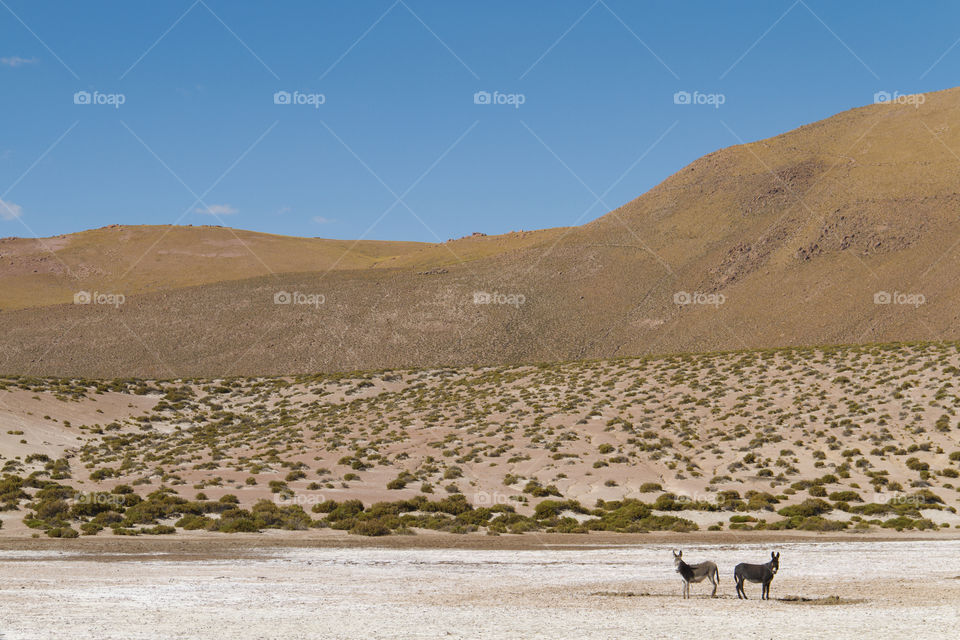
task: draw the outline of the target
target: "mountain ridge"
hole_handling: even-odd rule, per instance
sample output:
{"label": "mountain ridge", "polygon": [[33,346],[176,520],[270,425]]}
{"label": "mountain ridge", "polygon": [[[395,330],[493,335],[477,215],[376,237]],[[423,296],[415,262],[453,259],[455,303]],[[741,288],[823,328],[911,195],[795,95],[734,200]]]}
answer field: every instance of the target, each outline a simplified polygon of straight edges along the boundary
{"label": "mountain ridge", "polygon": [[[143,377],[282,374],[388,368],[460,366],[618,357],[657,353],[832,344],[956,339],[960,293],[951,284],[960,277],[960,189],[956,178],[960,146],[960,89],[926,94],[922,105],[877,104],[850,110],[772,138],[721,149],[699,158],[638,198],[583,226],[462,239],[442,244],[366,245],[339,255],[329,240],[319,268],[149,290],[128,296],[123,306],[57,304],[0,312],[5,350],[0,372]],[[280,292],[322,295],[324,303],[313,308],[273,303]],[[495,294],[520,299],[522,304],[498,304]],[[922,305],[900,304],[908,295],[923,296]],[[6,259],[0,275],[7,282]]]}

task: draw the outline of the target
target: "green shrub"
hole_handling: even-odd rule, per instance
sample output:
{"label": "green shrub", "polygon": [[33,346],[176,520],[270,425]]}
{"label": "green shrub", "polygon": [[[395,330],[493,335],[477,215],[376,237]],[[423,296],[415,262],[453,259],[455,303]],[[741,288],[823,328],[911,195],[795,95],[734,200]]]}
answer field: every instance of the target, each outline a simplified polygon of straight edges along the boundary
{"label": "green shrub", "polygon": [[400,490],[405,488],[407,484],[415,480],[415,477],[407,471],[403,471],[394,479],[389,482],[386,486],[388,490]]}
{"label": "green shrub", "polygon": [[253,516],[249,511],[242,509],[230,509],[222,513],[219,519],[213,520],[208,526],[208,530],[226,533],[245,532],[259,532],[259,527]]}
{"label": "green shrub", "polygon": [[378,520],[360,520],[349,531],[350,534],[369,536],[383,536],[391,534],[391,529]]}
{"label": "green shrub", "polygon": [[806,518],[812,516],[817,516],[832,510],[832,506],[827,502],[823,500],[815,498],[810,498],[799,504],[786,506],[777,512],[781,515],[789,518],[796,517]]}
{"label": "green shrub", "polygon": [[141,529],[141,532],[145,534],[160,535],[165,535],[172,534],[176,533],[176,528],[172,526],[160,524],[153,527]]}
{"label": "green shrub", "polygon": [[846,490],[844,491],[837,491],[829,494],[829,500],[836,502],[864,502],[857,492],[850,490]]}
{"label": "green shrub", "polygon": [[838,521],[826,519],[819,516],[811,516],[803,519],[795,528],[807,531],[840,531],[846,528],[849,524],[848,522]]}
{"label": "green shrub", "polygon": [[[364,508],[363,504],[360,500],[355,499],[348,500],[340,504],[331,501],[335,506],[327,512],[329,520],[342,520],[354,517],[359,513],[363,512]],[[321,505],[315,505],[318,507],[327,505],[324,503]]]}
{"label": "green shrub", "polygon": [[758,520],[755,517],[746,515],[734,515],[729,518],[730,523],[740,523],[755,522]]}
{"label": "green shrub", "polygon": [[209,528],[213,521],[211,518],[194,514],[186,514],[175,523],[177,527],[180,527],[186,530],[197,530]]}
{"label": "green shrub", "polygon": [[549,500],[544,500],[539,503],[535,509],[534,518],[540,520],[557,517],[564,511],[570,510],[576,513],[586,513],[586,509],[578,502],[574,500],[561,501]]}
{"label": "green shrub", "polygon": [[664,511],[675,511],[684,510],[686,503],[678,500],[676,495],[672,493],[664,493],[657,498],[653,504],[653,509]]}
{"label": "green shrub", "polygon": [[268,500],[260,500],[250,509],[259,528],[278,528],[288,530],[307,530],[314,522],[299,504],[280,506]]}
{"label": "green shrub", "polygon": [[774,511],[773,505],[779,502],[778,498],[766,492],[751,491],[747,492],[745,496],[747,499],[746,510],[753,511],[763,510]]}

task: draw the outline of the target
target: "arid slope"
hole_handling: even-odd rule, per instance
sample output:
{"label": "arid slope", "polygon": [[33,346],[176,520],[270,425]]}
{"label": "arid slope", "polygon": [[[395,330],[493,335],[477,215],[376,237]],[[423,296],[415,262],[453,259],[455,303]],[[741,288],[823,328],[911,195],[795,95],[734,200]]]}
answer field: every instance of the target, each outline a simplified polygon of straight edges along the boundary
{"label": "arid slope", "polygon": [[[149,381],[0,379],[0,417],[3,472],[24,477],[25,487],[39,487],[48,476],[84,492],[109,491],[126,484],[143,497],[165,487],[190,500],[200,490],[212,501],[231,493],[245,509],[262,499],[284,505],[299,505],[319,520],[312,507],[328,501],[360,500],[368,507],[375,502],[458,496],[476,507],[508,506],[529,515],[542,500],[575,500],[589,510],[605,501],[639,499],[704,527],[752,523],[737,512],[776,525],[791,504],[821,510],[800,516],[792,528],[831,530],[842,527],[960,528],[960,427],[956,389],[960,360],[956,345],[926,343],[829,349],[795,349],[497,368],[416,370],[286,378]],[[8,509],[3,531],[13,530],[31,507],[21,495],[19,512]],[[153,526],[158,515],[147,512],[129,518],[132,524]]]}

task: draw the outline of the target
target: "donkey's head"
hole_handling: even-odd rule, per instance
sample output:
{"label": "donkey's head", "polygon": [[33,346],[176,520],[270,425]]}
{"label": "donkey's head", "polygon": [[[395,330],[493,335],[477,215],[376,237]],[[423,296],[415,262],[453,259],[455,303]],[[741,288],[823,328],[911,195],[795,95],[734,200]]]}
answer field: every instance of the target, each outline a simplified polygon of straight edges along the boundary
{"label": "donkey's head", "polygon": [[779,568],[779,562],[780,552],[771,552],[771,557],[770,566],[773,573],[776,574]]}
{"label": "donkey's head", "polygon": [[682,562],[682,551],[673,551],[674,564],[677,571],[679,572],[679,569]]}

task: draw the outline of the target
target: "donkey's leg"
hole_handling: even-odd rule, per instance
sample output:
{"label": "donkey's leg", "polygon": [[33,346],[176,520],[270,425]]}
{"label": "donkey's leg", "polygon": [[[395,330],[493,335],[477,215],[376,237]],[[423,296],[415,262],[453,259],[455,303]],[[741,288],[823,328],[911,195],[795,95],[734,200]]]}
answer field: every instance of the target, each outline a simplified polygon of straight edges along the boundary
{"label": "donkey's leg", "polygon": [[717,580],[716,582],[713,575],[709,575],[709,578],[713,586],[713,591],[712,589],[711,597],[715,597],[716,596],[717,586]]}

